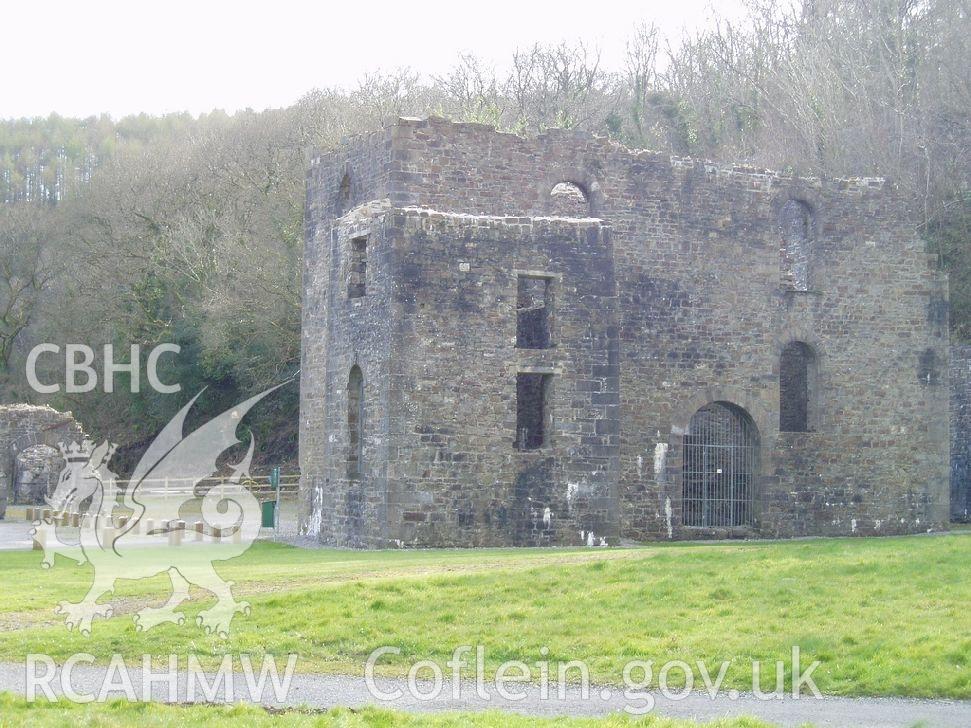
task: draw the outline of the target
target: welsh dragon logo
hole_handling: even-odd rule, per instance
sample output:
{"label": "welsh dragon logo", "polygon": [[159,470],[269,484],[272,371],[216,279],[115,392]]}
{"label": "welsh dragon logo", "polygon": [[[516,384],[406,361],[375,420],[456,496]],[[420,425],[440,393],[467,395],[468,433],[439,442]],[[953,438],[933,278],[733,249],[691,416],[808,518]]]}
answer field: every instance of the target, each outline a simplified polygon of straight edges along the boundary
{"label": "welsh dragon logo", "polygon": [[[54,515],[35,523],[33,532],[44,548],[43,568],[52,568],[57,553],[94,567],[94,580],[86,596],[79,603],[61,601],[56,611],[64,615],[67,628],[89,636],[94,617],[111,617],[112,605],[97,600],[113,592],[119,579],[139,580],[168,572],[172,587],[171,596],[163,606],[144,608],[133,615],[139,632],[164,623],[185,624],[185,615],[176,608],[189,598],[190,583],[215,594],[217,603],[197,616],[197,624],[207,632],[226,638],[235,613],[250,613],[248,603],[234,599],[231,582],[224,581],[213,568],[214,561],[234,558],[247,550],[258,534],[261,522],[260,503],[244,484],[255,446],[251,436],[246,456],[232,468],[231,476],[205,491],[200,485],[217,472],[217,459],[228,449],[240,443],[235,430],[246,413],[275,387],[238,404],[183,437],[184,419],[201,392],[182,408],[152,442],[137,465],[126,487],[119,486],[117,476],[107,468],[116,446],[106,441],[95,447],[91,441],[60,447],[66,463],[55,489],[47,501]],[[64,516],[78,520],[78,529],[63,525]]]}

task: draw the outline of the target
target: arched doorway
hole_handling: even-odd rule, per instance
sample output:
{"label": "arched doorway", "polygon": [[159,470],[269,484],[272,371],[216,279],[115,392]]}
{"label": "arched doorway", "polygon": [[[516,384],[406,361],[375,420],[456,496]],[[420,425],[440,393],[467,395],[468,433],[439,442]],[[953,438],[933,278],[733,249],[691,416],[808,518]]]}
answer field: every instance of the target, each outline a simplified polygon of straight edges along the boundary
{"label": "arched doorway", "polygon": [[699,409],[692,417],[684,438],[683,459],[683,524],[687,527],[732,527],[753,525],[755,483],[759,467],[759,440],[758,431],[751,417],[742,408],[727,402],[712,402]]}

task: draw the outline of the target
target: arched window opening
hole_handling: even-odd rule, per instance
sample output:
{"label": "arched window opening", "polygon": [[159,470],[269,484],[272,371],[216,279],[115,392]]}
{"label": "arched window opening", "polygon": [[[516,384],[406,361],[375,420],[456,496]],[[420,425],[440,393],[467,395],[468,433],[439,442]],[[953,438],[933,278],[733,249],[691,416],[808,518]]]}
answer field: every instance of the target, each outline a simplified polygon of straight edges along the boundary
{"label": "arched window opening", "polygon": [[591,217],[591,207],[588,194],[581,186],[572,182],[560,182],[553,187],[550,193],[550,208],[552,216],[567,217]]}
{"label": "arched window opening", "polygon": [[812,349],[803,342],[795,341],[790,343],[784,348],[780,357],[780,432],[807,432],[813,429],[815,417],[814,406],[817,398],[816,387],[816,358]]}
{"label": "arched window opening", "polygon": [[335,206],[335,217],[340,217],[351,208],[351,198],[352,194],[350,173],[345,173],[340,183]]}
{"label": "arched window opening", "polygon": [[683,524],[689,527],[733,527],[751,525],[753,520],[755,482],[759,466],[759,441],[757,428],[751,418],[743,409],[726,402],[713,402],[699,409],[692,417],[683,442]]}
{"label": "arched window opening", "polygon": [[808,291],[810,284],[810,272],[812,232],[812,216],[809,206],[800,200],[789,199],[782,208],[780,215],[780,232],[782,240],[781,255],[781,268],[783,284],[795,291]]}
{"label": "arched window opening", "polygon": [[347,416],[348,432],[347,476],[351,478],[357,478],[361,476],[363,463],[363,435],[364,413],[364,379],[360,367],[354,365],[350,371],[347,396],[348,406]]}

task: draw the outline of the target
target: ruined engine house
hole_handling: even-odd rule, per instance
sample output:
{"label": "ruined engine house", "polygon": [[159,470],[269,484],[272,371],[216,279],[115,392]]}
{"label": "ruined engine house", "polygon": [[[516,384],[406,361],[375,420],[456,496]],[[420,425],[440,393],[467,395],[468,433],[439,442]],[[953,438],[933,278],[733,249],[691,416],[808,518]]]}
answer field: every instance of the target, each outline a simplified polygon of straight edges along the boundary
{"label": "ruined engine house", "polygon": [[314,160],[308,178],[302,346],[300,446],[302,529],[325,543],[352,547],[610,544],[626,539],[893,534],[945,528],[949,515],[947,284],[916,235],[907,202],[883,179],[809,179],[634,150],[586,133],[555,130],[530,140],[474,124],[404,118],[389,129],[354,138]]}

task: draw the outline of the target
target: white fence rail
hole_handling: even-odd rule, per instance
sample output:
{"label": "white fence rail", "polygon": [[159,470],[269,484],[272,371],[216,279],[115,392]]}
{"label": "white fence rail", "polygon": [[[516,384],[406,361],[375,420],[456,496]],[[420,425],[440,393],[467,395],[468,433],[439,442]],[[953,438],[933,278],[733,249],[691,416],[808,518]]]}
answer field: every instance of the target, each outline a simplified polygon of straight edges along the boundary
{"label": "white fence rail", "polygon": [[[249,477],[239,482],[262,504],[273,502],[273,525],[263,526],[270,531],[265,536],[274,537],[296,534],[297,528],[297,497],[299,486],[299,474],[280,474],[278,487],[274,486],[270,476]],[[163,503],[172,502],[174,514],[180,512],[177,504],[212,493],[220,494],[238,487],[226,478],[160,478],[156,479],[146,478],[136,484],[129,480],[116,480],[113,485],[121,491],[137,485],[137,500],[156,499]],[[160,529],[168,532],[171,544],[176,545],[184,539],[202,540],[205,529],[204,521],[179,518],[153,523],[150,519],[136,524],[132,530],[137,534],[146,534]],[[66,511],[57,511],[46,506],[28,506],[24,509],[27,522],[43,521],[69,527],[79,527],[89,518],[88,514]],[[119,516],[114,519],[116,528],[123,529],[127,526],[128,517]],[[35,548],[43,548],[44,544],[35,538]]]}

